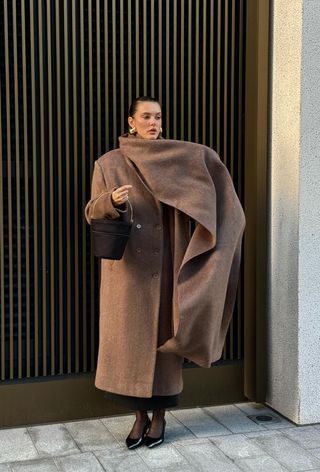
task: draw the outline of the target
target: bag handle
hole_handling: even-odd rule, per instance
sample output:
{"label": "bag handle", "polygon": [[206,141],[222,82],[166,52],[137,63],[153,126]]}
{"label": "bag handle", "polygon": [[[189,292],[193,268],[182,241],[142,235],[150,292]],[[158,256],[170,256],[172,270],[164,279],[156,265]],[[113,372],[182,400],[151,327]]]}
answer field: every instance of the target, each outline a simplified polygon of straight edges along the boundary
{"label": "bag handle", "polygon": [[[92,210],[92,214],[94,212],[95,206],[97,202],[102,196],[110,192],[108,191],[104,191],[106,192],[102,192],[95,200],[93,204]],[[132,225],[133,221],[133,207],[129,199],[127,201],[129,205],[130,209],[130,214],[131,212],[130,218],[130,222]]]}

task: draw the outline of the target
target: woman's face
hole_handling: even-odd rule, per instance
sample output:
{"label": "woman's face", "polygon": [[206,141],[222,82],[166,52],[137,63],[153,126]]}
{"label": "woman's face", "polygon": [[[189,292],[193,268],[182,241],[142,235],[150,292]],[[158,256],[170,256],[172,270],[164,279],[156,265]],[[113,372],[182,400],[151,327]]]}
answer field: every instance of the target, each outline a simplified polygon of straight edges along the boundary
{"label": "woman's face", "polygon": [[137,132],[137,136],[144,139],[157,139],[160,132],[161,122],[161,108],[159,104],[155,102],[145,102],[141,101],[143,102],[138,102],[138,106],[136,111],[133,117],[128,117],[128,122],[130,126],[135,128]]}

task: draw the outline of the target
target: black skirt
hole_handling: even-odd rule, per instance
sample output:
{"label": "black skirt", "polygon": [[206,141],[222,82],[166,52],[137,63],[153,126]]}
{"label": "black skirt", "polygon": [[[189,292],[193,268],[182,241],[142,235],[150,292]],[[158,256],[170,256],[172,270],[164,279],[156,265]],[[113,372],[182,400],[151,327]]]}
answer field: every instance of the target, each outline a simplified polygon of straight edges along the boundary
{"label": "black skirt", "polygon": [[109,392],[105,392],[105,398],[120,404],[126,408],[133,411],[138,410],[150,410],[171,408],[177,406],[179,402],[179,394],[174,395],[162,396],[157,396],[155,395],[149,398],[143,397],[136,397],[117,394]]}

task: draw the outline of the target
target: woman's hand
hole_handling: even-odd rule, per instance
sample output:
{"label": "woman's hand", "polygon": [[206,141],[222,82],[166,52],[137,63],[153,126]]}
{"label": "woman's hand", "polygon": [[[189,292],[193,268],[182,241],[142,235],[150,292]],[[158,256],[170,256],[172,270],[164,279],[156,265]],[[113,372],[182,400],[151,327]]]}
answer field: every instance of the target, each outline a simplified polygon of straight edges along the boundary
{"label": "woman's hand", "polygon": [[128,200],[129,196],[129,191],[132,187],[132,185],[125,185],[116,189],[111,195],[114,206],[119,206],[126,202]]}

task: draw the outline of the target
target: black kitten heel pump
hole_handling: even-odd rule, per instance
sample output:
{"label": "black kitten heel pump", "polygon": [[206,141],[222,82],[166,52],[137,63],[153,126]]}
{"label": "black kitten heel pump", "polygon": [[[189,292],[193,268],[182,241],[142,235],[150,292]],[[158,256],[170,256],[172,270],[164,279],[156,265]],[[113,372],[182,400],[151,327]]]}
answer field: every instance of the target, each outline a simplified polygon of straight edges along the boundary
{"label": "black kitten heel pump", "polygon": [[144,441],[145,437],[146,434],[151,424],[151,421],[149,417],[148,417],[145,424],[143,431],[140,437],[138,438],[131,438],[129,437],[130,435],[126,438],[126,444],[129,450],[130,449],[134,449],[142,445]]}
{"label": "black kitten heel pump", "polygon": [[162,433],[161,434],[160,436],[156,438],[148,436],[147,434],[145,437],[145,442],[144,440],[145,445],[149,448],[152,448],[161,444],[164,440],[164,435],[166,423],[166,420],[164,420]]}

